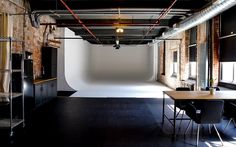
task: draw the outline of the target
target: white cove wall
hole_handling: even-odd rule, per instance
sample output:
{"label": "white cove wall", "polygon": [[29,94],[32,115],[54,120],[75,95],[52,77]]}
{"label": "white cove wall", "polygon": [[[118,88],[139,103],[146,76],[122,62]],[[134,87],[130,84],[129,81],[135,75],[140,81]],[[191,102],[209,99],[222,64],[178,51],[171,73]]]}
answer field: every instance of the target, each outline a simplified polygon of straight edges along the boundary
{"label": "white cove wall", "polygon": [[[106,91],[110,91],[119,89],[123,92],[125,91],[129,93],[140,85],[154,82],[156,80],[157,58],[157,50],[155,46],[141,45],[122,45],[121,43],[121,48],[118,50],[114,49],[112,45],[94,45],[87,42],[81,39],[64,39],[64,48],[60,51],[64,53],[64,61],[62,54],[60,56],[59,63],[62,64],[62,59],[64,62],[64,66],[59,65],[59,71],[58,76],[64,72],[64,80],[59,78],[58,85],[58,90],[67,90],[72,89],[76,90],[80,94],[79,96],[85,95],[88,96],[97,96],[102,93]],[[65,29],[65,37],[76,37],[72,31],[68,29]],[[143,89],[141,86],[137,89]],[[106,94],[107,97],[112,95]],[[63,84],[66,81],[67,84]],[[95,95],[90,95],[93,93]],[[62,86],[60,86],[61,82]]]}
{"label": "white cove wall", "polygon": [[[64,42],[64,46],[65,64],[65,76],[66,80],[70,87],[71,87],[76,90],[80,90],[79,89],[87,84],[86,82],[88,78],[87,76],[89,75],[88,70],[89,60],[88,56],[90,44],[86,41],[79,39],[66,39]],[[65,32],[65,36],[68,37],[75,37],[74,32],[68,29],[66,29]]]}
{"label": "white cove wall", "polygon": [[146,45],[121,45],[121,46],[120,50],[114,49],[112,45],[91,45],[90,50],[89,61],[90,59],[90,66],[89,66],[91,77],[93,80],[100,81],[108,81],[106,82],[115,81],[120,81],[118,82],[127,81],[137,81],[141,82],[148,81],[152,80],[153,70],[153,53],[152,55],[153,50],[151,49]]}

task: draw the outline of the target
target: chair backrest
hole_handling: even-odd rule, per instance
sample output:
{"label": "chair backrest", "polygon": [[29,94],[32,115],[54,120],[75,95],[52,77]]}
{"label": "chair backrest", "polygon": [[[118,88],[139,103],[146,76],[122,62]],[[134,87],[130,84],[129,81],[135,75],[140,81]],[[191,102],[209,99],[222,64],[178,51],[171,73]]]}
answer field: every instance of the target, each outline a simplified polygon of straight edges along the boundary
{"label": "chair backrest", "polygon": [[236,110],[236,101],[230,100],[226,101],[225,100],[224,109],[224,114],[223,115],[230,118],[236,118],[236,112],[235,114]]}
{"label": "chair backrest", "polygon": [[200,122],[200,123],[205,124],[203,123],[209,124],[220,123],[220,122],[222,118],[224,105],[224,101],[222,100],[201,100],[197,102],[198,104],[197,109],[201,111],[201,114],[199,118],[198,118]]}
{"label": "chair backrest", "polygon": [[[182,100],[180,101],[176,101],[176,107],[178,107],[180,109],[184,109],[186,106],[188,102],[188,100]],[[187,87],[178,87],[177,86],[176,91],[190,91],[191,89]]]}
{"label": "chair backrest", "polygon": [[[218,87],[212,87],[216,89],[216,91],[220,91],[220,88]],[[210,87],[206,87],[206,91],[209,91],[210,89]]]}
{"label": "chair backrest", "polygon": [[190,91],[190,88],[188,87],[178,87],[177,86],[176,91]]}

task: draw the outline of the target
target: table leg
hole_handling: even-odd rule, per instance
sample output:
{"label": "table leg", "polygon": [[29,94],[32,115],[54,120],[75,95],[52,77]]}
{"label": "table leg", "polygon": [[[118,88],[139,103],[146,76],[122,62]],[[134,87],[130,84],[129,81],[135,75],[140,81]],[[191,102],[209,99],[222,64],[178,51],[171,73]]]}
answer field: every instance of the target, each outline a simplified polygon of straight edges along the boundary
{"label": "table leg", "polygon": [[173,119],[174,117],[173,124],[173,136],[175,140],[176,136],[176,101],[174,101],[174,115]]}
{"label": "table leg", "polygon": [[165,109],[165,93],[163,91],[163,104],[162,117],[162,125],[164,125],[164,121]]}

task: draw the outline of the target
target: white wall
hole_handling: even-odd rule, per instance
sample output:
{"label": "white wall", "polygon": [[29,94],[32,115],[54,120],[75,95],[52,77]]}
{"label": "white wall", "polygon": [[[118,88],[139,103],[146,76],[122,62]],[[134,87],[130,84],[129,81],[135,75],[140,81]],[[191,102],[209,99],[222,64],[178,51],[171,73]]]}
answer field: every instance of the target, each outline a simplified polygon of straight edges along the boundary
{"label": "white wall", "polygon": [[[58,50],[57,67],[57,82],[58,82],[57,86],[57,90],[60,91],[71,91],[75,90],[71,88],[68,84],[65,78],[65,40],[60,41],[62,42],[61,46]],[[65,36],[65,32],[70,31],[67,29],[63,29],[63,33]]]}
{"label": "white wall", "polygon": [[121,80],[138,81],[145,81],[150,80],[150,79],[152,75],[152,59],[153,59],[151,54],[153,50],[146,45],[121,45],[121,48],[118,50],[113,48],[113,45],[91,45],[90,56],[89,55],[90,61],[90,69],[91,77],[93,77],[93,80],[103,80],[107,81],[111,80],[115,81],[116,80],[123,81]]}
{"label": "white wall", "polygon": [[[84,85],[85,85],[88,78],[89,73],[88,72],[88,64],[89,66],[88,57],[88,53],[90,45],[88,42],[81,39],[66,39],[65,42],[65,52],[64,50],[65,56],[65,76],[66,80],[70,86],[71,87],[76,90],[77,90]],[[65,34],[66,37],[72,37],[74,36],[74,32],[70,31],[71,30],[66,29]]]}
{"label": "white wall", "polygon": [[[75,39],[65,39],[62,49],[60,49],[58,57],[58,90],[63,90],[68,91],[73,89],[78,90],[87,88],[95,82],[110,82],[119,83],[123,81],[127,82],[148,82],[156,80],[156,67],[157,65],[154,61],[157,56],[155,47],[146,45],[122,45],[121,43],[121,48],[118,50],[114,49],[112,45],[93,45],[88,43],[87,41]],[[74,32],[68,29],[65,29],[65,37],[75,37]]]}
{"label": "white wall", "polygon": [[148,73],[149,73],[150,81],[157,81],[158,79],[157,80],[158,66],[158,47],[156,42],[155,44],[151,44],[148,46],[149,52],[149,57],[150,65]]}
{"label": "white wall", "polygon": [[[87,73],[88,64],[87,60],[89,47],[89,43],[86,41],[79,39],[65,39],[63,42],[62,48],[59,50],[58,55],[58,91],[70,91],[75,89],[76,90],[78,86],[82,86],[84,85],[87,78],[88,72]],[[66,27],[64,30],[64,36],[67,37],[77,37],[79,36],[75,36],[74,32],[70,30]]]}

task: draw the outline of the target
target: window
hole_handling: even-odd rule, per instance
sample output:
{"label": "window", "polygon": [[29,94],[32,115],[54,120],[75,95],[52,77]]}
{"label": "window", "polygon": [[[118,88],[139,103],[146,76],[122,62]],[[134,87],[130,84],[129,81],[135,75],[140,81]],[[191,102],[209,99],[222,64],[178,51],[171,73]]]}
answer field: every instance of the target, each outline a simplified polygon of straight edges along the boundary
{"label": "window", "polygon": [[193,45],[189,47],[189,78],[192,79],[196,79],[196,70],[197,66],[196,61],[196,54],[197,54],[196,50],[197,52],[196,45]]}
{"label": "window", "polygon": [[189,69],[190,67],[189,74],[189,78],[195,79],[196,77],[196,62],[190,62],[190,64]]}
{"label": "window", "polygon": [[220,82],[223,82],[225,87],[227,87],[230,85],[236,85],[236,55],[235,57],[236,52],[235,48],[236,44],[236,34],[234,33],[236,30],[234,26],[236,25],[235,16],[233,15],[236,11],[236,7],[232,7],[232,8],[226,11],[221,14],[221,28],[220,47]]}
{"label": "window", "polygon": [[192,79],[196,79],[196,74],[197,70],[196,72],[197,65],[196,61],[197,57],[197,43],[196,45],[197,39],[197,27],[193,27],[195,28],[190,29],[190,35],[189,50],[189,78]]}
{"label": "window", "polygon": [[233,83],[236,84],[236,62],[221,62],[221,82],[229,83]]}
{"label": "window", "polygon": [[173,54],[173,71],[172,76],[177,76],[177,51],[174,51]]}

